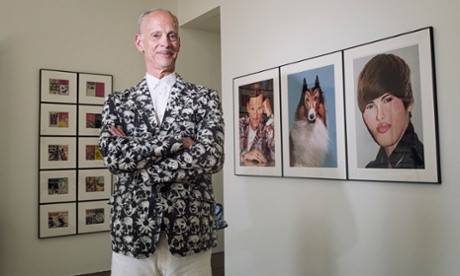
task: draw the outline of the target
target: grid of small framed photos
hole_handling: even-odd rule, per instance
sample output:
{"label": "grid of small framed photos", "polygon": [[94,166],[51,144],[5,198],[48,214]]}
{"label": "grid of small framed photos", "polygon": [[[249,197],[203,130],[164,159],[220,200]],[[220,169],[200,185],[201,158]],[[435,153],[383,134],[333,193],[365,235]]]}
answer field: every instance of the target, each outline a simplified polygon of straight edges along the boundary
{"label": "grid of small framed photos", "polygon": [[98,146],[98,139],[101,120],[102,107],[106,96],[112,92],[112,75],[82,73],[54,70],[40,69],[39,154],[39,238],[46,238],[106,231],[109,230],[110,209],[107,203],[112,191],[112,175],[105,167]]}

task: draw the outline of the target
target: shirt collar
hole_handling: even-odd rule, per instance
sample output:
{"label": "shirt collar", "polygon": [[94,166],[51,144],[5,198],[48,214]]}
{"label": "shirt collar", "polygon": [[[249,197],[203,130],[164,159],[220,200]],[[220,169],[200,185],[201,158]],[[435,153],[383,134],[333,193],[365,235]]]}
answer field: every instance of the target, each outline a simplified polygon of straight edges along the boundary
{"label": "shirt collar", "polygon": [[[175,73],[175,72],[172,73],[166,76],[161,79],[169,88],[172,88],[174,84],[176,81],[177,77]],[[153,76],[148,73],[146,73],[146,78],[149,89],[152,91],[152,89],[156,87],[156,86],[160,80],[160,79],[157,78]]]}

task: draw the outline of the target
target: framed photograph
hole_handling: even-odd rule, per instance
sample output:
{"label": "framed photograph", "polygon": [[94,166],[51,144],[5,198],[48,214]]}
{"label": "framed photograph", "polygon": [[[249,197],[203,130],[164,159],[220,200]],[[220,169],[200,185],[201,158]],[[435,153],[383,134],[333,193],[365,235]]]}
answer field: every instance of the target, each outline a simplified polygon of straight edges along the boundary
{"label": "framed photograph", "polygon": [[64,203],[60,204],[52,204],[40,205],[40,217],[39,234],[39,238],[55,237],[60,236],[75,235],[77,230],[76,223],[76,203]]}
{"label": "framed photograph", "polygon": [[98,147],[98,137],[79,137],[78,140],[79,153],[78,156],[78,168],[105,168],[102,155]]}
{"label": "framed photograph", "polygon": [[51,70],[41,69],[40,72],[41,101],[44,102],[69,103],[77,103],[77,73]]}
{"label": "framed photograph", "polygon": [[79,124],[78,131],[80,136],[99,136],[99,130],[101,126],[102,118],[102,106],[91,106],[79,105]]}
{"label": "framed photograph", "polygon": [[430,27],[354,47],[344,51],[344,58],[348,153],[349,180],[369,180],[403,182],[440,183],[437,116],[435,87],[434,56],[432,44],[432,28]]}
{"label": "framed photograph", "polygon": [[283,176],[317,178],[346,179],[345,131],[343,89],[342,51],[329,54],[293,63],[281,67],[281,86],[283,154]]}
{"label": "framed photograph", "polygon": [[78,175],[78,196],[79,200],[91,200],[106,199],[110,198],[112,190],[112,174],[106,169],[98,169],[96,170],[79,170]]}
{"label": "framed photograph", "polygon": [[108,94],[112,92],[112,75],[91,74],[79,73],[79,104],[103,104]]}
{"label": "framed photograph", "polygon": [[76,125],[77,121],[76,112],[76,105],[50,104],[40,104],[40,134],[43,135],[70,135],[68,136],[76,135]]}
{"label": "framed photograph", "polygon": [[279,79],[279,68],[272,69],[233,79],[234,107],[235,174],[240,175],[271,176],[282,176],[282,157],[280,123],[280,102]]}
{"label": "framed photograph", "polygon": [[110,226],[110,206],[107,201],[90,201],[88,202],[80,202],[78,205],[78,234],[96,232],[108,231]]}
{"label": "framed photograph", "polygon": [[40,169],[71,169],[76,167],[76,137],[40,137]]}
{"label": "framed photograph", "polygon": [[51,203],[71,201],[76,201],[76,170],[58,170],[56,171],[40,171],[40,203]]}

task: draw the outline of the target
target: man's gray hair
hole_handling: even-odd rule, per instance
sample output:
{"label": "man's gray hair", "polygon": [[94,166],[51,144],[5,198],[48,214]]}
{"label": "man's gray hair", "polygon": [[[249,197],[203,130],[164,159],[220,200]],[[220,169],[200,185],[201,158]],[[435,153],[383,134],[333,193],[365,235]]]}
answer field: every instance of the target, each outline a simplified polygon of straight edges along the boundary
{"label": "man's gray hair", "polygon": [[146,16],[153,12],[160,11],[165,12],[171,15],[176,25],[176,28],[179,29],[179,23],[177,18],[173,13],[168,10],[163,9],[159,8],[155,8],[144,12],[139,16],[138,21],[138,31],[140,35],[141,33],[141,26]]}

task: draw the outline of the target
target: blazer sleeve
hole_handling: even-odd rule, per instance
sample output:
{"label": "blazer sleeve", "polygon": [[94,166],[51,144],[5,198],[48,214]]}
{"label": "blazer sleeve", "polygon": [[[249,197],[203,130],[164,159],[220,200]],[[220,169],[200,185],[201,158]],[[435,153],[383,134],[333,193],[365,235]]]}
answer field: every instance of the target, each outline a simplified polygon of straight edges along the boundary
{"label": "blazer sleeve", "polygon": [[[147,164],[158,162],[166,157],[174,154],[182,149],[182,140],[180,135],[158,136],[149,136],[140,134],[136,135],[130,135],[126,137],[115,136],[110,133],[111,126],[121,127],[126,134],[129,126],[123,116],[125,110],[122,106],[126,106],[126,96],[121,93],[111,93],[106,100],[102,112],[102,120],[99,139],[99,148],[103,157],[104,163],[109,170],[115,174],[138,171],[145,168]],[[128,94],[129,90],[123,93]]]}
{"label": "blazer sleeve", "polygon": [[197,110],[199,109],[195,126],[196,133],[192,137],[197,143],[189,148],[181,150],[171,156],[164,159],[157,163],[147,165],[141,172],[142,179],[148,185],[170,182],[182,182],[188,179],[204,174],[210,174],[218,172],[222,169],[224,160],[224,124],[222,108],[219,96],[216,90],[205,89],[205,93],[197,93],[195,100],[199,102]]}

